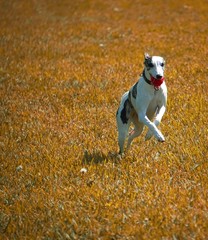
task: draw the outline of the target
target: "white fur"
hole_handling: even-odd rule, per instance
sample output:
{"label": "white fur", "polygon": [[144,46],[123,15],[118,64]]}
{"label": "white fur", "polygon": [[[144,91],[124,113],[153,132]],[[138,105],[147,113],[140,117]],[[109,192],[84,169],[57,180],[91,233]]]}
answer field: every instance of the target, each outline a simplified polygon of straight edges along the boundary
{"label": "white fur", "polygon": [[[123,95],[121,101],[117,114],[118,140],[119,143],[120,153],[124,153],[124,146],[126,137],[127,137],[130,125],[132,122],[134,125],[134,129],[129,135],[128,139],[127,150],[129,148],[131,143],[135,137],[139,136],[142,132],[144,125],[148,126],[148,131],[145,137],[145,140],[149,140],[153,135],[160,142],[164,142],[165,138],[158,128],[166,109],[167,97],[167,88],[165,82],[162,83],[160,87],[156,90],[153,85],[147,83],[142,75],[139,80],[136,89],[137,93],[136,98],[132,96],[133,87],[127,92]],[[149,55],[145,55],[145,62],[147,58],[151,59],[152,67],[150,68],[145,64],[144,70],[146,78],[150,80],[151,74],[155,79],[157,75],[164,76],[164,58],[156,56],[150,57]],[[123,121],[121,116],[123,111],[125,102],[129,100],[129,93],[130,95],[130,100],[131,104],[126,107],[128,111],[126,122]],[[154,121],[151,120],[154,118]]]}

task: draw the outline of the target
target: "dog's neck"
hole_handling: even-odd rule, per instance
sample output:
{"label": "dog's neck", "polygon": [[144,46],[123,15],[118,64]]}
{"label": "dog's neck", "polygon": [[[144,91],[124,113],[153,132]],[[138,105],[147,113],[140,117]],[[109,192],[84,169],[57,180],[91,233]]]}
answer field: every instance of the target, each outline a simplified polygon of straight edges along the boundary
{"label": "dog's neck", "polygon": [[149,73],[145,67],[142,74],[142,75],[145,81],[150,85],[152,85],[152,83],[150,79],[151,79],[151,77]]}

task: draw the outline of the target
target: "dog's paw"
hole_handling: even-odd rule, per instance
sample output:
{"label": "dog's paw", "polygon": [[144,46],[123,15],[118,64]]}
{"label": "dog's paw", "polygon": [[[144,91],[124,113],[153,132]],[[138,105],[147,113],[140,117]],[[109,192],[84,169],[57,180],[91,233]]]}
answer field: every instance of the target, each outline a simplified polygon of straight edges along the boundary
{"label": "dog's paw", "polygon": [[145,137],[145,141],[150,140],[153,135],[153,133],[149,130],[146,135]]}
{"label": "dog's paw", "polygon": [[165,139],[163,135],[161,133],[158,137],[157,135],[157,140],[160,142],[165,142]]}
{"label": "dog's paw", "polygon": [[118,161],[119,160],[123,160],[121,159],[125,157],[125,153],[124,152],[122,153],[119,152],[117,156]]}

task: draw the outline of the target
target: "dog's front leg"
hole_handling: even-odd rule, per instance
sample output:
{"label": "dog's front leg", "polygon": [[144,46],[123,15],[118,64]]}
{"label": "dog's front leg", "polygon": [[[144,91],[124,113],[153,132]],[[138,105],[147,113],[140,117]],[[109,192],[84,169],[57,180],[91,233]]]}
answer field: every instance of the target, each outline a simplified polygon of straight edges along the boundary
{"label": "dog's front leg", "polygon": [[150,131],[151,131],[158,141],[163,142],[165,141],[165,139],[161,132],[158,129],[155,123],[151,122],[148,118],[144,112],[141,112],[137,115],[139,115],[138,118],[139,116],[139,121],[141,122],[148,127]]}
{"label": "dog's front leg", "polygon": [[[155,126],[158,127],[166,110],[166,108],[164,105],[158,109],[156,115],[154,122]],[[153,133],[150,129],[149,129],[145,137],[145,140],[148,140],[152,137]]]}

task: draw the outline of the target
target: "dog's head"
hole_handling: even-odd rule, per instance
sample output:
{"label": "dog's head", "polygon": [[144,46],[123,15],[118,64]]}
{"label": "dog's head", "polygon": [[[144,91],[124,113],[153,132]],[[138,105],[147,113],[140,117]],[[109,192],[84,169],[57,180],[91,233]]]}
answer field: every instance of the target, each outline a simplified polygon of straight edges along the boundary
{"label": "dog's head", "polygon": [[162,57],[158,56],[151,56],[147,53],[145,53],[144,58],[144,62],[145,68],[147,72],[150,76],[151,81],[153,85],[157,87],[161,85],[164,80],[164,73],[165,65],[165,61]]}

